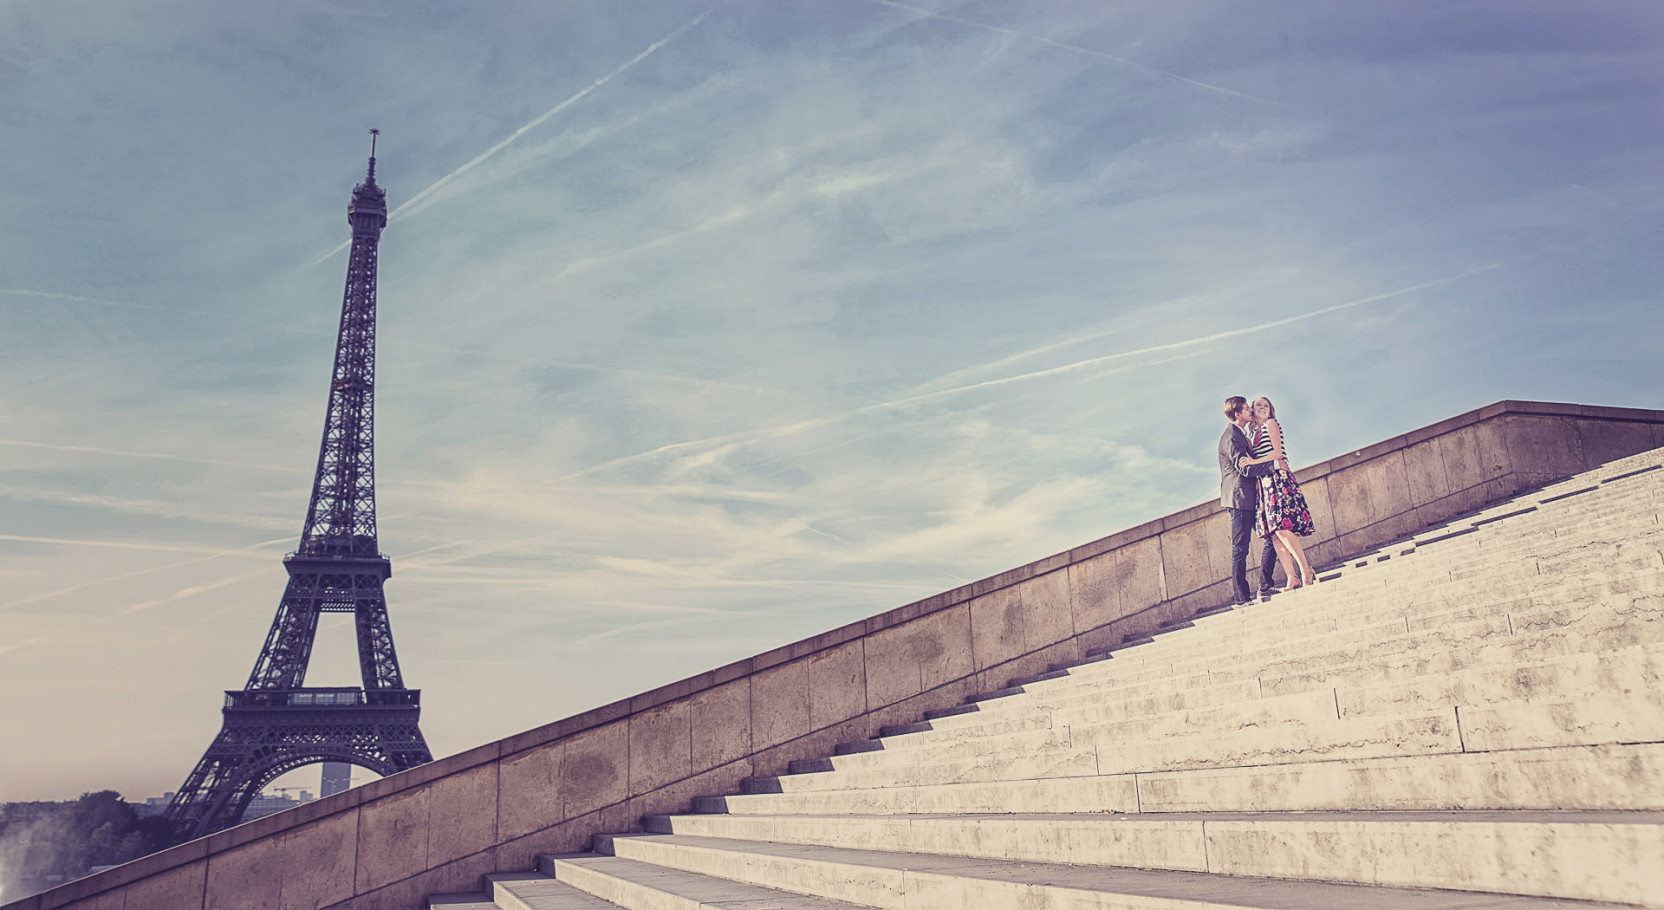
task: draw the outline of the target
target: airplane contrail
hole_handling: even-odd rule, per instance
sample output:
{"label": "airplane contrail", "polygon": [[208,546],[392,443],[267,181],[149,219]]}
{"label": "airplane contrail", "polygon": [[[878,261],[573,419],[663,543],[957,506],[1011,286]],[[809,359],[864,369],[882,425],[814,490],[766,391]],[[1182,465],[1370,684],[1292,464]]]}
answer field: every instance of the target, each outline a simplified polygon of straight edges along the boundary
{"label": "airplane contrail", "polygon": [[1005,27],[968,20],[889,0],[869,0],[875,3],[911,12],[922,16],[956,23],[971,27],[1024,38],[1052,46],[1070,50],[1111,61],[1185,83],[1202,89],[1235,97],[1261,104],[1276,105],[1280,103],[1268,99],[1205,82],[1087,47],[1055,40]]}
{"label": "airplane contrail", "polygon": [[[94,586],[217,559],[223,557],[291,542],[295,539],[292,535],[285,537],[209,554],[196,558],[138,570],[83,582],[63,588],[18,600],[0,604],[0,611],[15,607],[56,597]],[[87,544],[91,542],[80,541],[75,543]]]}
{"label": "airplane contrail", "polygon": [[[704,11],[653,44],[614,70],[599,78],[586,87],[522,126],[506,138],[421,191],[389,213],[389,222],[453,180],[493,156],[525,134],[641,62],[685,32],[703,22],[716,8],[712,7]],[[352,241],[348,240],[313,261],[312,265],[320,264],[348,247]]]}
{"label": "airplane contrail", "polygon": [[206,592],[219,589],[264,575],[272,574],[270,569],[265,568],[201,585],[187,587],[165,597],[143,602],[129,606],[122,612],[130,614],[143,611],[154,607],[176,602]]}
{"label": "airplane contrail", "polygon": [[1383,293],[1256,325],[1224,331],[1201,337],[1081,360],[1055,367],[961,386],[939,392],[928,393],[901,400],[903,404],[919,400],[1069,372],[1116,360],[1200,345],[1260,332],[1343,310],[1453,283],[1500,267],[1499,263],[1471,269],[1459,274]]}
{"label": "airplane contrail", "polygon": [[0,439],[0,446],[10,446],[45,449],[54,451],[75,452],[130,458],[153,459],[290,473],[300,473],[301,469],[248,462],[238,462],[164,453],[111,449],[102,447],[46,443],[24,440]]}
{"label": "airplane contrail", "polygon": [[103,299],[63,293],[47,292],[16,288],[2,288],[0,294],[87,303],[110,307],[153,310],[161,308],[141,304]]}
{"label": "airplane contrail", "polygon": [[1297,322],[1445,285],[1500,268],[1502,263],[1493,263],[1449,276],[1271,321],[1194,338],[1084,359],[1054,367],[934,391],[924,392],[864,406],[833,415],[806,419],[782,425],[663,445],[651,450],[606,461],[561,477],[556,482],[566,481],[610,467],[637,462],[684,449],[726,445],[733,446],[755,440],[781,437],[871,413],[899,408],[949,396],[1086,369],[1118,360],[1194,347],[1281,327]]}

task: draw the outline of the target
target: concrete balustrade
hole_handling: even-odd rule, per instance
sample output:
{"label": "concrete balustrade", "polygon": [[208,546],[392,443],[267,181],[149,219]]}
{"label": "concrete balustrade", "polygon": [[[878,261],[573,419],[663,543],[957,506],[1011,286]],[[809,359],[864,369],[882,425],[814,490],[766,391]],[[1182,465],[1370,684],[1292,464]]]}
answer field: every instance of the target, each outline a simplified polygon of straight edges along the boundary
{"label": "concrete balustrade", "polygon": [[[793,760],[816,758],[980,694],[1184,620],[1229,601],[1227,516],[1211,502],[836,630],[155,855],[6,906],[8,910],[264,907],[369,910],[422,907],[429,894],[473,889],[485,873],[525,873],[542,855],[577,852],[595,835],[639,830],[642,815],[687,811],[696,796],[737,792],[742,781],[784,775]],[[1215,666],[1222,660],[1159,641],[1104,664],[1144,662],[1144,676],[1112,682],[1126,698],[1164,698],[1155,682],[1199,675],[1210,694],[1191,706],[1220,720],[1211,734],[1162,738],[1158,722],[1129,715],[1113,723],[1155,725],[1142,734],[1160,760],[1122,775],[1102,757],[1110,741],[1023,739],[1035,768],[1026,780],[977,780],[977,759],[916,766],[890,797],[838,796],[886,812],[933,811],[926,806],[1077,806],[1085,795],[1102,809],[1139,801],[1186,806],[1208,774],[1238,775],[1238,786],[1318,797],[1346,784],[1319,780],[1333,768],[1207,769],[1229,757],[1289,746],[1231,728],[1231,705],[1250,681],[1256,697],[1274,693],[1260,677],[1288,679],[1286,693],[1310,692],[1335,673],[1357,673],[1361,692],[1400,686],[1379,711],[1360,701],[1323,724],[1305,724],[1317,749],[1343,727],[1357,732],[1350,757],[1386,780],[1408,752],[1447,750],[1458,720],[1418,708],[1417,683],[1392,675],[1393,653],[1408,654],[1438,626],[1430,612],[1419,640],[1412,620],[1373,651],[1327,650],[1316,660],[1280,650],[1275,637],[1245,638],[1253,617],[1210,617],[1196,624],[1257,655],[1253,666]],[[1406,537],[1501,499],[1664,443],[1664,411],[1504,401],[1298,471],[1318,527],[1307,548],[1318,565],[1388,544],[1471,556],[1442,568],[1451,610],[1495,589],[1495,582],[1463,582],[1462,573],[1488,558],[1464,538]],[[1502,704],[1472,709],[1475,734],[1516,750],[1557,734],[1552,723],[1522,730]],[[1510,533],[1543,534],[1599,515],[1570,498],[1553,518],[1509,517]],[[1498,602],[1461,620],[1465,629],[1550,615]],[[1333,584],[1333,594],[1373,598],[1370,578],[1384,550]],[[1656,790],[1658,750],[1631,755],[1614,746],[1609,763],[1627,762]],[[1284,631],[1308,647],[1341,628],[1303,628],[1292,618]],[[1544,645],[1539,661],[1576,660],[1578,648]],[[1045,773],[1076,774],[1072,798]],[[1576,563],[1577,554],[1544,550],[1545,564]],[[1643,700],[1601,709],[1657,711],[1658,704]],[[1626,672],[1649,673],[1658,656],[1650,651]],[[1483,775],[1472,755],[1453,775]],[[1035,695],[1061,687],[1063,681],[1034,682]],[[940,720],[944,734],[967,716]],[[1032,735],[1015,720],[1009,736]],[[1078,684],[1100,669],[1080,667]],[[1000,712],[995,699],[980,720]]]}

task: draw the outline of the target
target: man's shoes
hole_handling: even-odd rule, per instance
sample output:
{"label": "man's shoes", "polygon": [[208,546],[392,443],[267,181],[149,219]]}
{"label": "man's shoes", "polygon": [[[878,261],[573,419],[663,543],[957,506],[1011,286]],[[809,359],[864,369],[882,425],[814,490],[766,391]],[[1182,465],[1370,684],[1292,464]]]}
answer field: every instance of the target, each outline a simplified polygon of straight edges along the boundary
{"label": "man's shoes", "polygon": [[1281,589],[1274,587],[1261,587],[1258,591],[1258,595],[1261,600],[1267,599],[1281,592]]}

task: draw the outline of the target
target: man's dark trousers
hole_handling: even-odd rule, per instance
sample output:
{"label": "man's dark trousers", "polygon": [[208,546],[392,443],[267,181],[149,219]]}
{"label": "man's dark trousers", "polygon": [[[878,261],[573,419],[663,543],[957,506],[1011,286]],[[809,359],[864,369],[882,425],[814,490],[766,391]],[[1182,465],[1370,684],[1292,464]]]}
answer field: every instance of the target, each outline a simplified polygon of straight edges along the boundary
{"label": "man's dark trousers", "polygon": [[[1231,554],[1233,570],[1233,585],[1237,603],[1250,600],[1254,593],[1247,578],[1247,560],[1255,514],[1253,509],[1232,509],[1227,509],[1231,517]],[[1274,546],[1269,538],[1263,541],[1260,564],[1259,591],[1264,592],[1273,588],[1275,567],[1277,561]]]}
{"label": "man's dark trousers", "polygon": [[[1254,509],[1227,508],[1231,521],[1231,552],[1232,578],[1235,595],[1235,603],[1243,603],[1249,601],[1252,595],[1247,575],[1247,559],[1254,514]],[[1262,585],[1264,578],[1262,566]]]}
{"label": "man's dark trousers", "polygon": [[1262,593],[1268,591],[1273,587],[1274,579],[1274,572],[1277,562],[1276,552],[1271,539],[1267,538],[1263,541],[1261,558],[1259,588]]}

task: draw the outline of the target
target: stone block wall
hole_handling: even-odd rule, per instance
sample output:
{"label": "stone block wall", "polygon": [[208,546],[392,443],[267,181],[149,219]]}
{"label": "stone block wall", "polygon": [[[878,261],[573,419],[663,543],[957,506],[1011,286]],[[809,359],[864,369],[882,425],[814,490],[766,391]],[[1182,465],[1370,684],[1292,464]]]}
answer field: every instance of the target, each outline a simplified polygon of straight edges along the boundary
{"label": "stone block wall", "polygon": [[[538,853],[585,850],[591,834],[637,830],[642,814],[687,811],[694,796],[733,792],[746,777],[781,773],[790,760],[827,755],[837,743],[875,736],[882,725],[914,721],[920,714],[1133,637],[1228,601],[1228,518],[1210,501],[1071,550],[775,650],[157,854],[9,905],[3,910],[303,910],[416,910],[430,893],[473,890],[484,872],[530,870]],[[1317,565],[1364,551],[1503,498],[1626,455],[1664,446],[1664,412],[1507,400],[1297,471],[1318,527],[1307,547]]]}

